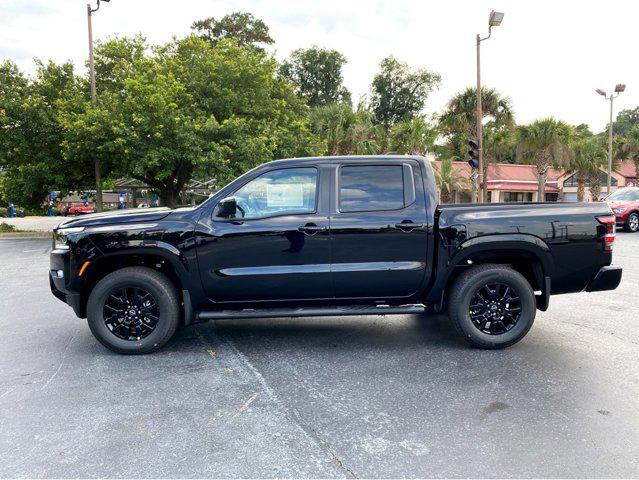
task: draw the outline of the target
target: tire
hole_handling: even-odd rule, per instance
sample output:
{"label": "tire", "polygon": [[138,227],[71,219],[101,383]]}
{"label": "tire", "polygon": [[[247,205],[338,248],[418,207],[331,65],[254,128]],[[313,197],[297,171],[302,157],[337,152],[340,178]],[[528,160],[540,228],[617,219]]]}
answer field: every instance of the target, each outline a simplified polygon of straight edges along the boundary
{"label": "tire", "polygon": [[[158,350],[173,336],[179,324],[180,318],[180,302],[175,287],[166,276],[152,269],[143,267],[127,267],[108,274],[95,286],[88,299],[87,310],[88,326],[97,340],[112,351],[123,354],[145,354]],[[137,307],[126,306],[124,299],[134,299],[136,294],[141,292],[150,295],[150,299],[157,308],[149,312],[149,319],[139,309],[137,320],[128,320],[126,309]],[[118,318],[108,326],[104,312],[110,312],[114,309],[111,305],[126,312],[124,320]],[[141,325],[145,330],[136,338],[132,332],[134,328],[123,324],[127,322]],[[148,331],[151,327],[142,322],[151,322],[151,317],[157,318],[152,331]],[[151,308],[144,304],[142,310]],[[119,312],[112,315],[119,318]],[[140,295],[148,300],[149,296]],[[120,336],[131,336],[125,339]]]}
{"label": "tire", "polygon": [[[485,349],[499,349],[508,347],[520,341],[528,332],[532,326],[536,315],[536,300],[530,284],[522,275],[511,267],[500,265],[480,265],[472,267],[458,278],[453,285],[448,305],[449,316],[456,329],[470,345]],[[471,299],[477,306],[471,319]],[[507,300],[500,299],[502,293]],[[496,308],[490,303],[497,303]],[[515,312],[519,307],[519,315]],[[500,312],[504,312],[500,320]],[[483,289],[488,285],[488,290]],[[479,300],[484,298],[488,301]],[[483,307],[488,304],[488,308]]]}
{"label": "tire", "polygon": [[635,233],[635,232],[639,231],[639,215],[637,212],[633,212],[629,214],[625,224],[624,229],[629,232]]}

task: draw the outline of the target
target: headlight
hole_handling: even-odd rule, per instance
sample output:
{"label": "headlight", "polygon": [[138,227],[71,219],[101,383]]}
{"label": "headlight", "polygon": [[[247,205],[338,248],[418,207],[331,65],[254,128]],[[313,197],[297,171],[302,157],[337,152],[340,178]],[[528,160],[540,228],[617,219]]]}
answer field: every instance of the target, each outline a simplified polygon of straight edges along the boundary
{"label": "headlight", "polygon": [[615,208],[614,210],[613,208],[613,213],[618,214],[623,213],[628,210],[626,209],[628,208]]}
{"label": "headlight", "polygon": [[78,233],[84,231],[85,227],[70,227],[68,228],[60,228],[54,231],[54,243],[53,248],[59,250],[69,250],[68,239],[68,235]]}

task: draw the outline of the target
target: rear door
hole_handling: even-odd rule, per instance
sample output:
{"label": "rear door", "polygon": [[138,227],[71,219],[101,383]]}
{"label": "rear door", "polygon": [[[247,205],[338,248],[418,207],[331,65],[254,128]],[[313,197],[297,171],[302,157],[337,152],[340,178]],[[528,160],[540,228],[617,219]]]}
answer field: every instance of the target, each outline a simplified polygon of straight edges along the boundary
{"label": "rear door", "polygon": [[420,162],[409,159],[400,161],[345,162],[333,166],[333,198],[331,204],[331,241],[332,261],[331,268],[336,298],[375,298],[406,297],[417,293],[422,285],[426,271],[428,227]]}

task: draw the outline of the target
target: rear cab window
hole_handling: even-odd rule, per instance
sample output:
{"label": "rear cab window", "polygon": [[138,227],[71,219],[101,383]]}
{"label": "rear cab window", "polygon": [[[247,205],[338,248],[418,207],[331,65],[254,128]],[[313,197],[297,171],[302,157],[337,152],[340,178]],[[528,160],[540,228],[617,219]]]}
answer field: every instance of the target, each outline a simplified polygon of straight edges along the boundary
{"label": "rear cab window", "polygon": [[345,165],[340,168],[339,175],[338,207],[340,212],[381,211],[399,210],[411,204],[415,199],[415,191],[411,166],[403,163],[394,165]]}

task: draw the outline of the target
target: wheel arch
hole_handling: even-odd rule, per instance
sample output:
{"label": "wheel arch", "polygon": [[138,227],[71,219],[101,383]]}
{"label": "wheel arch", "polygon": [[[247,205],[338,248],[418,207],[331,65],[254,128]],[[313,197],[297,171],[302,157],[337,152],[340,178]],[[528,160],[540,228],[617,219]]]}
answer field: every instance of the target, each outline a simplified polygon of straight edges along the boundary
{"label": "wheel arch", "polygon": [[445,307],[450,291],[456,280],[466,269],[475,265],[492,264],[509,265],[524,276],[530,284],[534,291],[540,291],[542,295],[537,295],[537,306],[542,311],[547,309],[550,290],[550,281],[554,269],[554,265],[549,246],[541,239],[532,235],[522,234],[514,235],[488,235],[467,240],[459,246],[444,267],[437,275],[437,280],[427,297],[428,302],[434,304],[437,311],[442,311]]}
{"label": "wheel arch", "polygon": [[189,324],[193,316],[189,291],[191,280],[187,262],[181,256],[176,248],[167,244],[166,246],[158,245],[146,247],[133,247],[121,248],[115,251],[107,252],[90,262],[81,278],[80,303],[81,317],[86,316],[86,310],[88,299],[93,289],[102,278],[111,273],[120,269],[133,266],[141,266],[153,269],[167,276],[174,286],[179,297],[184,306],[185,316],[185,322]]}

